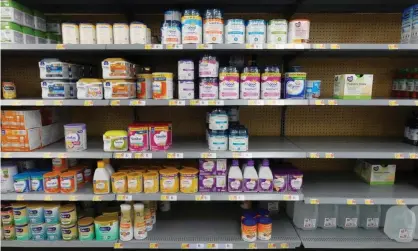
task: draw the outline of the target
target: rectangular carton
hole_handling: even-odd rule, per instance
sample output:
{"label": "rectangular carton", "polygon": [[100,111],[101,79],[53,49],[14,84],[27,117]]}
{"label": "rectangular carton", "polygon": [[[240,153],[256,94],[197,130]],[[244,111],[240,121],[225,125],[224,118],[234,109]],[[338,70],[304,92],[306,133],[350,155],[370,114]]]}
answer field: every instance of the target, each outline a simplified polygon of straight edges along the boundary
{"label": "rectangular carton", "polygon": [[413,19],[413,6],[411,6],[404,10],[402,14],[401,33],[401,43],[404,44],[409,44],[411,40],[412,25]]}
{"label": "rectangular carton", "polygon": [[24,27],[22,28],[24,39],[24,44],[36,44],[36,40],[35,33],[33,29],[28,27]]}
{"label": "rectangular carton", "polygon": [[218,192],[226,192],[227,190],[227,178],[226,174],[222,175],[216,175],[215,177],[216,181],[215,190],[213,191]]}
{"label": "rectangular carton", "polygon": [[411,37],[410,44],[418,44],[418,4],[417,4],[413,6],[413,13],[412,22],[411,33]]}
{"label": "rectangular carton", "polygon": [[216,176],[212,175],[205,175],[199,174],[199,181],[198,179],[199,185],[199,192],[214,192],[216,189]]}
{"label": "rectangular carton", "polygon": [[42,124],[41,114],[39,110],[14,111],[12,111],[14,110],[3,110],[1,119],[2,121],[2,128],[5,129],[12,129],[21,130],[35,128],[39,128],[43,125]]}
{"label": "rectangular carton", "polygon": [[1,36],[0,34],[1,42],[2,43],[23,44],[24,42],[24,35],[22,31],[22,27],[19,25],[15,23],[11,22],[4,22],[2,21],[0,26]]}
{"label": "rectangular carton", "polygon": [[343,74],[341,75],[336,75],[334,81],[334,97],[341,99],[356,99],[362,100],[371,99],[372,94],[373,80],[373,74]]}
{"label": "rectangular carton", "polygon": [[200,174],[213,175],[226,175],[227,173],[227,160],[225,159],[200,159],[199,162],[199,172]]}
{"label": "rectangular carton", "polygon": [[43,13],[40,12],[36,10],[33,11],[34,19],[34,25],[36,30],[40,30],[41,31],[46,32],[46,19]]}
{"label": "rectangular carton", "polygon": [[20,4],[12,0],[1,0],[0,3],[1,12],[0,17],[1,15],[1,21],[13,22],[20,25],[24,25],[24,19],[25,17],[23,9],[24,7]]}
{"label": "rectangular carton", "polygon": [[2,140],[1,144],[2,148],[2,151],[20,152],[31,151],[41,147],[41,128],[34,128],[30,129],[17,130],[13,129],[2,129]]}
{"label": "rectangular carton", "polygon": [[396,165],[392,164],[388,164],[384,162],[380,161],[362,160],[358,160],[355,169],[355,173],[361,177],[366,182],[371,185],[393,185],[395,180]]}
{"label": "rectangular carton", "polygon": [[149,142],[151,151],[164,151],[170,148],[172,144],[172,124],[170,123],[160,122],[162,123],[154,123],[150,124],[149,132],[150,138]]}
{"label": "rectangular carton", "polygon": [[58,141],[64,137],[64,128],[62,123],[54,123],[54,124],[43,126],[41,128],[41,141],[42,147],[49,145]]}

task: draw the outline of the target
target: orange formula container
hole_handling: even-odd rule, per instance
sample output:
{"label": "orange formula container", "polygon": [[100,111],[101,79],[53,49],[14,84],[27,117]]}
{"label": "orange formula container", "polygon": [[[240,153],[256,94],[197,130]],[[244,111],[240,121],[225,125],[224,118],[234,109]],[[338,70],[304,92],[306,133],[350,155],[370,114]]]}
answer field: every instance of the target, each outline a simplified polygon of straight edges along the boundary
{"label": "orange formula container", "polygon": [[43,177],[44,177],[44,189],[45,193],[59,193],[60,191],[60,173],[58,172],[47,172],[49,173],[45,173]]}
{"label": "orange formula container", "polygon": [[77,191],[77,172],[73,170],[72,170],[60,174],[60,184],[61,190],[60,188],[61,193],[73,193]]}
{"label": "orange formula container", "polygon": [[152,86],[152,91],[153,99],[173,99],[173,89],[174,91],[173,82],[173,73],[163,72],[155,72],[151,74],[153,79]]}

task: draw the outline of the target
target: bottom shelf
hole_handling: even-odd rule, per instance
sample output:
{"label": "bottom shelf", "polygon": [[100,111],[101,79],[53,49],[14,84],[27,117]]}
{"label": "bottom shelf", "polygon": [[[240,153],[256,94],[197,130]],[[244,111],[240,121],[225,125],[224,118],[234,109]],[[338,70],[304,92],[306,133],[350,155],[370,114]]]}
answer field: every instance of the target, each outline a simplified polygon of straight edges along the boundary
{"label": "bottom shelf", "polygon": [[390,239],[384,233],[382,229],[374,230],[356,229],[350,230],[340,229],[338,228],[330,230],[318,229],[310,231],[297,229],[297,231],[304,247],[307,248],[319,248],[346,249],[418,249],[418,241],[414,241],[406,243],[400,243]]}
{"label": "bottom shelf", "polygon": [[52,247],[63,248],[75,247],[86,248],[113,248],[116,241],[62,241],[64,240],[56,241],[19,241],[15,240],[11,241],[3,240],[2,239],[1,244],[2,247],[18,247],[22,248],[26,247],[33,248]]}

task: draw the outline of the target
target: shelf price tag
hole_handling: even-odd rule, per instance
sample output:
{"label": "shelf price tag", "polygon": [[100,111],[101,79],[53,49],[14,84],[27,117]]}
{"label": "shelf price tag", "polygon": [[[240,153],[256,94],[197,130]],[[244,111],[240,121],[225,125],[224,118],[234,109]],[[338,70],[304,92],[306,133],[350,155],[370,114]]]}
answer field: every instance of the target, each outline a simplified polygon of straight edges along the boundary
{"label": "shelf price tag", "polygon": [[161,44],[145,44],[145,49],[147,50],[162,49],[163,49],[163,45]]}
{"label": "shelf price tag", "polygon": [[248,105],[251,106],[263,106],[264,104],[264,100],[248,100]]}
{"label": "shelf price tag", "polygon": [[116,153],[114,154],[114,158],[119,159],[131,159],[132,157],[132,153],[125,152],[123,153]]}
{"label": "shelf price tag", "polygon": [[316,49],[326,49],[326,48],[325,44],[313,44],[313,48]]}
{"label": "shelf price tag", "polygon": [[319,204],[319,200],[317,199],[310,199],[310,204],[316,205]]}
{"label": "shelf price tag", "polygon": [[170,159],[182,159],[184,155],[182,154],[184,153],[167,153],[167,158]]}
{"label": "shelf price tag", "polygon": [[119,201],[132,201],[132,195],[125,195],[119,194],[118,196],[117,194],[116,200]]}
{"label": "shelf price tag", "polygon": [[327,159],[331,158],[334,158],[334,156],[335,158],[334,153],[325,153],[325,158],[329,158]]}
{"label": "shelf price tag", "polygon": [[62,100],[54,100],[53,103],[54,106],[63,106],[63,102],[65,101]]}
{"label": "shelf price tag", "polygon": [[181,245],[181,249],[189,249],[190,248],[190,244],[188,243],[182,243]]}
{"label": "shelf price tag", "polygon": [[324,100],[315,100],[314,104],[315,102],[315,105],[325,105],[325,104]]}
{"label": "shelf price tag", "polygon": [[186,104],[185,100],[170,100],[169,102],[169,106],[185,106],[185,102]]}
{"label": "shelf price tag", "polygon": [[52,158],[52,156],[51,152],[47,152],[43,154],[43,158]]}
{"label": "shelf price tag", "polygon": [[246,44],[246,49],[263,49],[263,44]]}
{"label": "shelf price tag", "polygon": [[287,194],[283,195],[283,200],[286,201],[295,201],[299,200],[299,196],[297,195],[296,195]]}
{"label": "shelf price tag", "polygon": [[388,49],[391,50],[395,50],[399,49],[399,45],[397,44],[388,44]]}
{"label": "shelf price tag", "polygon": [[11,158],[12,157],[12,153],[8,152],[6,152],[2,154],[1,157],[2,158]]}
{"label": "shelf price tag", "polygon": [[168,44],[167,46],[166,44],[166,49],[183,49],[183,45],[181,44]]}
{"label": "shelf price tag", "polygon": [[56,50],[61,50],[65,49],[65,45],[63,44],[56,44]]}
{"label": "shelf price tag", "polygon": [[389,106],[399,106],[399,103],[395,100],[389,100],[388,103]]}
{"label": "shelf price tag", "polygon": [[213,45],[209,44],[199,44],[195,47],[198,49],[201,49],[206,50],[213,49]]}
{"label": "shelf price tag", "polygon": [[409,159],[418,159],[418,153],[409,153]]}
{"label": "shelf price tag", "polygon": [[190,105],[193,106],[208,106],[209,104],[209,100],[190,100]]}
{"label": "shelf price tag", "polygon": [[52,201],[52,196],[50,195],[45,195],[44,197],[44,201]]}
{"label": "shelf price tag", "polygon": [[252,158],[252,153],[246,152],[233,152],[232,154],[232,158]]}
{"label": "shelf price tag", "polygon": [[309,158],[319,158],[320,157],[319,153],[309,153]]}
{"label": "shelf price tag", "polygon": [[146,101],[144,100],[130,100],[130,101],[129,105],[132,106],[144,106],[146,105]]}
{"label": "shelf price tag", "polygon": [[135,159],[152,159],[152,153],[135,153],[134,156]]}
{"label": "shelf price tag", "polygon": [[347,205],[356,205],[356,200],[352,199],[347,199],[346,202]]}
{"label": "shelf price tag", "polygon": [[245,196],[243,195],[229,195],[228,198],[230,201],[243,201],[245,200]]}
{"label": "shelf price tag", "polygon": [[70,195],[69,197],[69,201],[77,201],[77,196],[75,195]]}
{"label": "shelf price tag", "polygon": [[329,100],[327,101],[328,105],[338,105],[337,101],[335,100]]}
{"label": "shelf price tag", "polygon": [[157,243],[150,243],[149,246],[150,249],[158,249],[159,248],[159,244]]}
{"label": "shelf price tag", "polygon": [[375,204],[374,201],[375,200],[369,199],[365,199],[365,205],[374,205]]}
{"label": "shelf price tag", "polygon": [[233,249],[233,244],[231,243],[227,243],[225,244],[220,244],[218,245],[219,249]]}
{"label": "shelf price tag", "polygon": [[413,101],[415,102],[415,106],[418,106],[418,101]]}
{"label": "shelf price tag", "polygon": [[404,159],[405,157],[403,153],[395,153],[394,155],[395,159]]}
{"label": "shelf price tag", "polygon": [[115,243],[114,244],[114,249],[122,249],[123,247],[123,243],[117,243],[119,242]]}
{"label": "shelf price tag", "polygon": [[294,44],[294,49],[305,49],[305,48],[304,44]]}
{"label": "shelf price tag", "polygon": [[216,243],[207,243],[207,249],[218,249],[218,244]]}
{"label": "shelf price tag", "polygon": [[210,195],[195,195],[195,200],[198,201],[210,201],[211,199]]}
{"label": "shelf price tag", "polygon": [[281,249],[288,249],[289,248],[289,244],[287,243],[281,243],[280,246]]}
{"label": "shelf price tag", "polygon": [[266,105],[277,106],[275,105],[279,106],[284,105],[284,101],[282,100],[266,100],[265,103]]}
{"label": "shelf price tag", "polygon": [[216,153],[202,153],[200,154],[201,158],[216,158]]}
{"label": "shelf price tag", "polygon": [[103,197],[104,196],[96,195],[92,197],[94,198],[91,200],[96,201],[102,201]]}
{"label": "shelf price tag", "polygon": [[39,100],[41,101],[35,101],[35,105],[38,106],[45,106],[45,104],[43,100]]}
{"label": "shelf price tag", "polygon": [[17,195],[16,197],[16,201],[24,201],[24,195]]}
{"label": "shelf price tag", "polygon": [[268,244],[267,248],[270,249],[276,249],[277,247],[278,246],[274,243],[268,243]]}
{"label": "shelf price tag", "polygon": [[58,158],[67,158],[67,154],[65,153],[58,153]]}
{"label": "shelf price tag", "polygon": [[248,249],[257,249],[256,243],[249,243]]}
{"label": "shelf price tag", "polygon": [[93,101],[91,100],[85,100],[84,102],[84,106],[93,106]]}
{"label": "shelf price tag", "polygon": [[160,199],[162,200],[160,201],[177,201],[177,195],[161,195]]}
{"label": "shelf price tag", "polygon": [[396,199],[396,204],[399,205],[405,205],[405,200],[403,199]]}
{"label": "shelf price tag", "polygon": [[12,106],[21,106],[21,104],[22,106],[21,101],[13,101],[12,104]]}
{"label": "shelf price tag", "polygon": [[120,106],[120,100],[111,100],[110,105],[113,106]]}
{"label": "shelf price tag", "polygon": [[331,43],[330,48],[334,50],[335,49],[340,49],[340,45],[338,44],[332,44]]}

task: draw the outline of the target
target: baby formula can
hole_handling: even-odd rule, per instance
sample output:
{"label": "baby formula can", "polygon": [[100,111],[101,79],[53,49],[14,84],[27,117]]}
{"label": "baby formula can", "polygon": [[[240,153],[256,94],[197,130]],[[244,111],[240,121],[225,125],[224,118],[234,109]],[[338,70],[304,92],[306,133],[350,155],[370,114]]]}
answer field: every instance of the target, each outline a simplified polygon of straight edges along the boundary
{"label": "baby formula can", "polygon": [[315,99],[320,97],[321,80],[309,80],[307,81],[306,90],[306,98],[309,99]]}
{"label": "baby formula can", "polygon": [[199,77],[214,78],[218,77],[218,74],[219,64],[216,57],[205,55],[199,62]]}
{"label": "baby formula can", "polygon": [[218,99],[218,79],[216,78],[202,78],[200,79],[199,88],[199,99]]}
{"label": "baby formula can", "polygon": [[60,221],[62,225],[71,225],[76,224],[77,220],[77,216],[75,204],[68,204],[61,206],[59,209],[60,216]]}
{"label": "baby formula can", "polygon": [[137,74],[137,84],[136,82],[137,89],[136,87],[137,93],[137,98],[140,99],[152,99],[152,74],[150,73],[146,73],[142,74]]}
{"label": "baby formula can", "polygon": [[60,207],[59,203],[49,203],[44,206],[44,214],[45,222],[49,224],[58,224],[59,226],[59,207]]}
{"label": "baby formula can", "polygon": [[3,225],[2,228],[4,232],[3,231],[4,239],[7,240],[15,240],[16,238],[16,230],[14,225]]}
{"label": "baby formula can", "polygon": [[194,64],[193,60],[179,60],[178,63],[178,80],[194,80]]}
{"label": "baby formula can", "polygon": [[179,80],[178,83],[178,98],[181,99],[194,99],[195,97],[194,81],[192,80]]}
{"label": "baby formula can", "polygon": [[79,44],[80,42],[79,31],[79,27],[77,24],[73,23],[62,23],[62,34],[63,44]]}
{"label": "baby formula can", "polygon": [[284,82],[285,90],[285,98],[288,99],[305,99],[306,75],[308,75],[304,72],[300,72],[300,67],[298,66],[294,66],[292,70],[292,72],[289,72],[285,73],[285,84]]}
{"label": "baby formula can", "polygon": [[243,99],[259,99],[260,97],[260,73],[258,67],[251,66],[249,67],[245,67],[242,74],[241,75],[240,98]]}
{"label": "baby formula can", "polygon": [[258,219],[257,227],[258,237],[259,240],[269,240],[271,239],[272,231],[272,219],[268,217],[262,216]]}
{"label": "baby formula can", "polygon": [[15,226],[16,234],[16,239],[19,241],[26,240],[30,240],[32,236],[31,235],[31,231],[29,231],[29,227],[28,224],[23,224],[25,225],[17,225]]}
{"label": "baby formula can", "polygon": [[164,16],[164,20],[167,21],[176,21],[180,22],[181,20],[181,12],[177,10],[167,10],[166,12],[165,10]]}
{"label": "baby formula can", "polygon": [[42,205],[38,203],[28,204],[28,212],[29,222],[32,224],[37,224],[44,223],[45,219],[44,218],[44,210],[43,205]]}
{"label": "baby formula can", "polygon": [[10,205],[2,205],[1,210],[1,222],[2,226],[9,225],[10,225],[14,224],[13,209]]}
{"label": "baby formula can", "polygon": [[143,177],[142,172],[132,172],[127,174],[128,192],[129,193],[140,193],[142,192],[143,184]]}
{"label": "baby formula can", "polygon": [[245,23],[243,19],[229,19],[226,21],[225,30],[225,38],[226,44],[244,44],[245,42]]}
{"label": "baby formula can", "polygon": [[60,240],[62,239],[61,232],[61,225],[59,224],[46,224],[46,230],[47,240],[50,241]]}
{"label": "baby formula can", "polygon": [[77,124],[70,124],[64,125],[65,141],[67,151],[72,151],[74,152],[83,151],[87,149],[87,140],[86,125],[81,123]]}
{"label": "baby formula can", "polygon": [[202,42],[202,19],[197,9],[188,9],[186,10],[185,10],[183,15],[181,19],[182,29],[182,43],[185,44],[201,44]]}
{"label": "baby formula can", "polygon": [[129,34],[130,32],[129,25],[125,23],[114,23],[113,26],[113,32],[114,44],[128,44],[130,43]]}
{"label": "baby formula can", "polygon": [[46,238],[46,230],[45,223],[40,223],[42,224],[31,224],[30,226],[30,230],[32,237],[32,239],[36,241],[45,240]]}
{"label": "baby formula can", "polygon": [[127,191],[127,174],[123,172],[117,172],[111,175],[112,188],[112,192],[118,194],[126,193]]}
{"label": "baby formula can", "polygon": [[267,43],[272,44],[283,44],[287,43],[288,38],[287,40],[288,25],[287,20],[283,19],[273,19],[268,22],[267,31]]}
{"label": "baby formula can", "polygon": [[153,99],[173,99],[173,73],[163,72],[155,72],[153,73],[152,74],[153,80],[152,89],[153,95]]}
{"label": "baby formula can", "polygon": [[275,66],[269,66],[265,68],[264,73],[262,73],[261,80],[261,99],[280,99],[281,91],[281,75],[279,67]]}
{"label": "baby formula can", "polygon": [[12,82],[2,82],[2,90],[3,98],[6,99],[15,99],[16,97],[16,87],[14,83]]}
{"label": "baby formula can", "polygon": [[220,80],[219,85],[219,99],[239,99],[239,75],[238,71],[236,67],[231,66],[229,67],[224,67],[220,68],[219,79]]}
{"label": "baby formula can", "polygon": [[76,240],[78,237],[78,231],[77,226],[76,224],[68,225],[63,225],[62,223],[61,227],[62,235],[62,239],[66,241]]}
{"label": "baby formula can", "polygon": [[61,173],[60,176],[60,189],[61,193],[73,193],[77,191],[77,175],[76,171],[66,171],[68,172]]}
{"label": "baby formula can", "polygon": [[246,29],[246,43],[251,44],[264,44],[266,41],[266,23],[264,20],[260,19],[254,19],[248,21]]}
{"label": "baby formula can", "polygon": [[79,240],[81,241],[88,240],[94,240],[95,235],[94,222],[93,218],[91,217],[86,217],[79,220],[78,223]]}
{"label": "baby formula can", "polygon": [[54,172],[49,172],[44,174],[44,176],[43,180],[44,184],[43,183],[45,193],[59,193],[60,191],[60,177],[59,179],[60,172],[52,171]]}
{"label": "baby formula can", "polygon": [[309,43],[310,23],[310,21],[306,19],[294,19],[289,22],[288,37],[288,43]]}
{"label": "baby formula can", "polygon": [[203,42],[206,44],[220,44],[224,43],[224,26],[222,14],[220,10],[218,9],[208,9],[205,13],[205,18],[203,24]]}
{"label": "baby formula can", "polygon": [[164,21],[161,27],[161,33],[162,39],[161,37],[162,44],[180,44],[181,42],[181,23],[177,21],[176,21],[166,20],[168,21]]}
{"label": "baby formula can", "polygon": [[43,184],[43,175],[46,173],[44,172],[34,172],[36,173],[31,173],[31,191],[44,191]]}
{"label": "baby formula can", "polygon": [[145,44],[148,42],[146,41],[147,35],[147,26],[141,22],[132,22],[130,25],[130,43],[133,44]]}
{"label": "baby formula can", "polygon": [[257,237],[257,223],[256,219],[252,218],[246,218],[242,219],[242,227],[241,232],[242,230],[242,238],[243,240],[248,242],[252,242],[256,241]]}
{"label": "baby formula can", "polygon": [[19,193],[30,192],[31,188],[30,183],[30,175],[27,173],[18,173],[20,174],[16,174],[13,176],[14,184],[14,189],[16,193]]}
{"label": "baby formula can", "polygon": [[97,23],[96,26],[96,34],[97,44],[113,44],[113,29],[111,24],[105,23]]}
{"label": "baby formula can", "polygon": [[94,24],[88,23],[81,23],[79,24],[80,34],[80,44],[95,44],[97,43],[96,36],[96,28]]}

